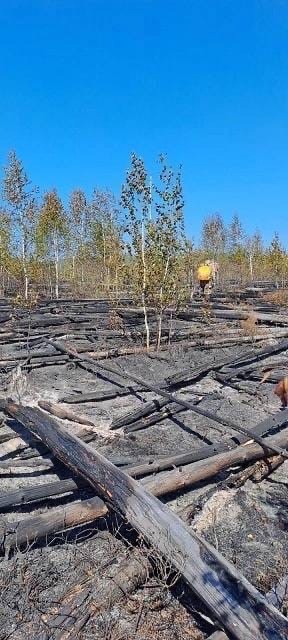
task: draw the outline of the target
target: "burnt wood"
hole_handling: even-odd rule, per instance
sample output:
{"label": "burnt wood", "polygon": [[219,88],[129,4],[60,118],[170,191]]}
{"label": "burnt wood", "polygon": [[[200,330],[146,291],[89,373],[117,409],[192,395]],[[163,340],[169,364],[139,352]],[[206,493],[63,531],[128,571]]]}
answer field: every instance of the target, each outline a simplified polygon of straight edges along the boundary
{"label": "burnt wood", "polygon": [[99,497],[94,497],[87,500],[77,502],[53,509],[39,515],[31,517],[11,523],[7,522],[0,527],[0,538],[2,541],[2,551],[9,555],[9,550],[15,548],[20,548],[24,545],[29,545],[46,536],[95,520],[100,517],[104,517],[108,511],[103,501]]}
{"label": "burnt wood", "polygon": [[135,480],[123,473],[96,451],[58,425],[53,418],[45,416],[39,408],[23,407],[8,401],[6,408],[10,415],[17,416],[32,432],[37,434],[56,456],[75,472],[86,479],[102,497],[125,517],[128,521],[160,555],[169,560],[195,593],[206,605],[214,617],[219,620],[226,630],[239,640],[270,640],[276,638],[283,640],[287,638],[288,622],[249,582],[208,543],[182,523],[178,516],[149,493]]}

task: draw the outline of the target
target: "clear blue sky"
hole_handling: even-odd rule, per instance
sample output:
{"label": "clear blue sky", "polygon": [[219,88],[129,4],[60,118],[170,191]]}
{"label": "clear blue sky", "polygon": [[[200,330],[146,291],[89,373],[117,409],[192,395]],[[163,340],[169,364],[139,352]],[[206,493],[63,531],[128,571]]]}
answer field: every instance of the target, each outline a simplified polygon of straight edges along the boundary
{"label": "clear blue sky", "polygon": [[186,204],[186,228],[192,236],[197,237],[203,216],[219,210],[227,220],[236,210],[250,231],[258,226],[266,239],[277,229],[286,247],[288,243],[287,217],[288,211],[288,0],[2,0],[0,16],[1,34],[0,40],[1,108],[0,164],[4,165],[9,148],[14,148],[23,161],[29,175],[41,190],[56,186],[64,199],[72,188],[81,186],[89,192],[95,186],[108,186],[117,194],[129,163],[129,153],[134,151],[143,157],[153,174],[155,157],[165,151],[174,165],[182,162]]}

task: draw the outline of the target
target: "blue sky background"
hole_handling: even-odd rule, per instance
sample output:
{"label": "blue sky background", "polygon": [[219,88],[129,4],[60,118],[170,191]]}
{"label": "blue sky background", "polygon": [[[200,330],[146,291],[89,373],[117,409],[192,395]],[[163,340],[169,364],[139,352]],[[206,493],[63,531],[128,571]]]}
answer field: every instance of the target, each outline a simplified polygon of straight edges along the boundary
{"label": "blue sky background", "polygon": [[288,244],[288,195],[287,174],[288,132],[288,0],[1,0],[0,5],[0,105],[1,109],[0,162],[4,166],[9,148],[14,148],[23,161],[30,178],[43,190],[56,186],[64,199],[73,188],[81,186],[89,192],[95,186],[109,187],[118,194],[129,163],[129,153],[134,151],[143,157],[152,175],[155,170],[155,159],[160,152],[166,152],[172,164],[182,163],[186,205],[186,226],[190,235],[197,238],[203,216],[218,210],[227,221],[236,210],[250,232],[258,227],[267,241],[276,229],[284,244]]}

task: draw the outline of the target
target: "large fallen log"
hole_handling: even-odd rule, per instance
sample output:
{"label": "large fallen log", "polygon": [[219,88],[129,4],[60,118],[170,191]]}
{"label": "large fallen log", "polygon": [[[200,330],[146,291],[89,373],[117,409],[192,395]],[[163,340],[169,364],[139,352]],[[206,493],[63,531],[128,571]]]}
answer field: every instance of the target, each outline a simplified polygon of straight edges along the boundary
{"label": "large fallen log", "polygon": [[40,458],[32,458],[31,460],[27,459],[14,459],[14,458],[4,461],[0,461],[0,471],[9,471],[9,476],[11,476],[17,469],[32,468],[32,470],[36,468],[43,467],[45,471],[54,467],[53,461],[46,458],[38,457]]}
{"label": "large fallen log", "polygon": [[[167,457],[157,460],[136,465],[130,465],[125,470],[129,472],[133,477],[137,477],[169,469],[169,467],[187,465],[187,464],[212,457],[219,453],[234,449],[238,446],[234,438],[222,442],[204,446],[198,449]],[[263,435],[272,430],[279,429],[286,425],[288,421],[288,409],[267,418],[255,425],[249,432],[251,438]],[[247,442],[247,437],[240,435],[237,439],[240,445]]]}
{"label": "large fallen log", "polygon": [[[144,481],[151,492],[156,491],[158,495],[160,485],[160,495],[165,495],[167,490],[170,494],[179,490],[179,482],[184,482],[186,488],[197,484],[201,475],[201,480],[208,480],[220,471],[227,469],[233,464],[237,465],[263,458],[265,453],[257,448],[252,450],[251,445],[245,447],[243,456],[243,448],[237,446],[233,439],[231,442],[205,446],[197,450],[145,463],[126,466],[124,472],[133,477],[143,476],[169,469],[169,467],[186,466],[173,476],[171,473],[162,475],[160,481],[155,484],[155,478],[149,478]],[[0,510],[19,504],[23,504],[75,491],[86,484],[83,480],[66,479],[38,485],[25,487],[0,495]],[[263,464],[269,471],[277,466],[268,458],[263,460]],[[266,430],[267,420],[257,425],[254,429],[259,432]],[[233,456],[218,457],[220,453],[229,452],[232,448],[236,449]],[[209,464],[199,465],[191,464],[209,458],[213,458]],[[27,466],[30,461],[13,461],[15,465]],[[284,431],[280,436],[284,446],[287,441],[287,435]],[[49,465],[49,460],[40,459],[37,464]],[[121,460],[113,460],[114,465],[121,466]],[[4,463],[6,468],[13,463],[9,462]],[[256,476],[255,481],[259,481]]]}
{"label": "large fallen log", "polygon": [[[67,493],[76,491],[81,487],[88,485],[81,478],[77,478],[77,481],[70,478],[66,479],[33,486],[29,486],[17,489],[0,495],[0,510],[6,509],[9,507],[20,504],[24,504],[56,496],[63,495]],[[43,466],[45,464],[43,460]]]}
{"label": "large fallen log", "polygon": [[95,489],[114,509],[119,510],[126,519],[153,548],[155,553],[158,553],[172,564],[194,592],[206,605],[214,617],[220,621],[226,630],[239,640],[270,640],[274,637],[280,640],[287,639],[288,621],[229,563],[208,543],[183,524],[177,516],[144,489],[139,483],[122,472],[97,452],[61,427],[51,417],[43,422],[43,414],[40,409],[23,407],[8,401],[6,408],[10,415],[16,416],[34,433],[38,435],[54,454],[75,472],[86,479]]}
{"label": "large fallen log", "polygon": [[[288,320],[287,315],[282,314],[270,313],[256,313],[253,311],[257,324],[269,324],[280,326],[285,326],[288,324]],[[228,320],[248,320],[251,311],[216,309],[211,308],[211,317],[223,319]],[[185,320],[191,320],[199,317],[203,317],[204,313],[203,307],[195,310],[179,312],[178,315],[179,318]]]}
{"label": "large fallen log", "polygon": [[69,504],[64,507],[58,507],[36,516],[16,521],[3,523],[3,519],[0,528],[0,538],[2,541],[2,551],[9,555],[9,550],[16,548],[20,548],[24,545],[30,545],[32,542],[49,535],[63,531],[68,529],[94,520],[105,515],[109,511],[101,499],[96,496],[87,500]]}
{"label": "large fallen log", "polygon": [[[171,493],[178,491],[182,491],[202,481],[206,481],[218,475],[221,471],[226,470],[235,465],[242,465],[262,458],[266,458],[265,450],[255,442],[248,445],[242,445],[233,450],[220,453],[208,459],[203,460],[187,465],[179,470],[160,473],[156,476],[143,479],[143,485],[149,488],[150,492],[159,497]],[[271,436],[265,439],[267,448],[271,446],[277,446],[288,447],[288,429],[286,429],[275,436]]]}
{"label": "large fallen log", "polygon": [[[126,465],[124,471],[133,477],[139,477],[166,470],[170,468],[186,465],[215,456],[215,455],[232,449],[236,449],[237,445],[234,438],[225,442],[206,445],[198,449],[159,459],[152,459],[140,464],[132,464],[123,459],[113,459],[112,462],[118,466]],[[31,487],[21,488],[15,491],[8,492],[0,495],[0,509],[10,507],[14,505],[41,499],[77,490],[79,485],[72,479],[68,479]],[[266,419],[254,426],[251,434],[262,435],[273,429],[280,428],[288,422],[288,410],[286,410]],[[46,459],[32,460],[24,461],[26,460],[0,462],[0,469],[12,469],[17,466],[24,467],[36,462],[40,465],[51,467],[53,463]],[[243,435],[239,437],[240,442],[244,443],[246,439]],[[192,487],[194,475],[192,475],[190,479]],[[46,451],[48,450],[41,444],[42,448]]]}

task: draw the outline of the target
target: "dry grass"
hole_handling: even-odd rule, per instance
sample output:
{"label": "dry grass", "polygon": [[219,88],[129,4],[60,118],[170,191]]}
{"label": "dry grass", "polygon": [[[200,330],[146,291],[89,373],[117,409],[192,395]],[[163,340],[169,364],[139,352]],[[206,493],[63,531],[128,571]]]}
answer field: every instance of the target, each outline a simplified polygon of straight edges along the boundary
{"label": "dry grass", "polygon": [[109,312],[108,321],[108,328],[112,330],[119,330],[124,332],[125,324],[123,320],[119,314],[113,309]]}
{"label": "dry grass", "polygon": [[252,311],[250,311],[248,315],[247,319],[240,321],[240,325],[244,336],[248,336],[252,338],[259,333],[259,328],[257,324],[257,315]]}
{"label": "dry grass", "polygon": [[288,307],[288,290],[286,289],[281,289],[272,293],[268,293],[264,296],[264,300],[273,304],[276,304],[281,306]]}

